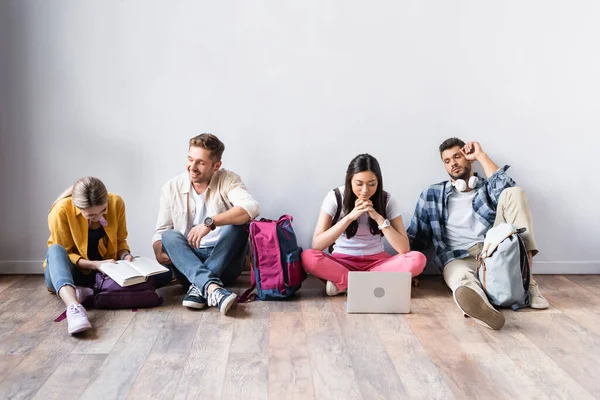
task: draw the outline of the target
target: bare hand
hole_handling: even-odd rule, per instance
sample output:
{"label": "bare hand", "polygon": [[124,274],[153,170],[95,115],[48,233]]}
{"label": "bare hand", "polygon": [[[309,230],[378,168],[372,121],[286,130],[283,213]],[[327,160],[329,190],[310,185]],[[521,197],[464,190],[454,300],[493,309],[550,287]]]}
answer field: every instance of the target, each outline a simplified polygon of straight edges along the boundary
{"label": "bare hand", "polygon": [[189,244],[194,248],[199,248],[201,243],[202,238],[208,234],[211,230],[210,227],[203,224],[199,224],[192,228],[187,236]]}
{"label": "bare hand", "polygon": [[94,261],[92,265],[92,269],[95,270],[99,270],[101,264],[108,263],[115,263],[117,262],[113,259],[108,259],[104,260]]}
{"label": "bare hand", "polygon": [[354,209],[348,214],[347,219],[348,217],[351,221],[355,221],[360,218],[360,217],[363,213],[368,211],[369,207],[372,207],[369,205],[370,201],[365,201],[358,199],[356,200]]}
{"label": "bare hand", "polygon": [[478,159],[483,153],[483,151],[479,143],[472,141],[474,142],[469,142],[465,144],[465,145],[461,150],[466,159],[470,161],[474,161]]}
{"label": "bare hand", "polygon": [[162,250],[158,253],[155,253],[156,260],[161,264],[164,265],[168,265],[172,264],[171,260],[165,251],[161,249]]}
{"label": "bare hand", "polygon": [[370,218],[371,218],[379,223],[380,219],[382,222],[384,219],[373,207],[373,203],[369,200],[362,200],[358,199],[355,203],[356,206],[364,206],[365,208],[365,212],[367,212]]}
{"label": "bare hand", "polygon": [[134,257],[130,254],[128,254],[123,257],[123,259],[126,261],[132,262],[134,261]]}

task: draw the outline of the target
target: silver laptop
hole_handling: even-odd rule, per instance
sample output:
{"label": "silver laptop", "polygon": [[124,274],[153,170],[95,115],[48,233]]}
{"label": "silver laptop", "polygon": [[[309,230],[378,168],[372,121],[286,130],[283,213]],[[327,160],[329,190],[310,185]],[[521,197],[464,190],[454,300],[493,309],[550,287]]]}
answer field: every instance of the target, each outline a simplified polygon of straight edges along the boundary
{"label": "silver laptop", "polygon": [[411,286],[412,276],[410,272],[370,272],[349,272],[348,283],[346,311],[350,313],[410,313]]}

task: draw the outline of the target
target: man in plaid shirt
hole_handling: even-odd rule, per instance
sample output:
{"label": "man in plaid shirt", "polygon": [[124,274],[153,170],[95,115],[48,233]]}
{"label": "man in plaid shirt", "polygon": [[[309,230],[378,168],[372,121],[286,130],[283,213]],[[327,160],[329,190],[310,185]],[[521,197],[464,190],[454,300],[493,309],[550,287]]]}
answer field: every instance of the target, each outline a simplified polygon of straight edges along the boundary
{"label": "man in plaid shirt", "polygon": [[[441,157],[451,180],[431,185],[422,192],[416,206],[414,215],[407,233],[413,250],[422,250],[432,242],[436,253],[435,263],[443,274],[446,284],[452,289],[455,301],[463,313],[493,329],[500,329],[505,323],[504,317],[490,304],[478,278],[476,257],[481,251],[485,234],[490,228],[503,222],[511,223],[518,228],[525,227],[527,231],[522,235],[530,260],[538,252],[533,233],[533,227],[530,209],[525,194],[506,173],[509,166],[499,168],[485,153],[478,142],[465,143],[457,138],[450,138],[443,142],[439,148]],[[548,302],[541,294],[536,282],[532,278],[530,288],[531,308],[544,309],[548,307]],[[479,162],[485,173],[487,181],[474,174],[472,165],[475,161]]]}

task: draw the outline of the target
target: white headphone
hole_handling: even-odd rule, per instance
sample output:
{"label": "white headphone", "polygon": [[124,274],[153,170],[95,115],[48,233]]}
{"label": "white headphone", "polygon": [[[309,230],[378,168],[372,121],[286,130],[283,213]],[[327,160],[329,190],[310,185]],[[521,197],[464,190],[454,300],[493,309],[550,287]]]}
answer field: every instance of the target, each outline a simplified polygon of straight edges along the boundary
{"label": "white headphone", "polygon": [[[464,192],[467,188],[467,183],[462,179],[456,179],[452,184],[458,192]],[[468,181],[468,187],[473,190],[476,186],[478,182],[478,177],[476,176],[471,176]]]}

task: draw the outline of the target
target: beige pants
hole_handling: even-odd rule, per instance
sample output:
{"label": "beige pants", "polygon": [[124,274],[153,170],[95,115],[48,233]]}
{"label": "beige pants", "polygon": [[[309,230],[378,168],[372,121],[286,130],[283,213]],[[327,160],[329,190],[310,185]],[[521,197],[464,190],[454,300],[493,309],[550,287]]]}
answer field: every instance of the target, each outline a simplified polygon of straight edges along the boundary
{"label": "beige pants", "polygon": [[[533,224],[530,210],[525,193],[520,187],[512,187],[504,190],[500,196],[497,209],[497,216],[494,225],[495,226],[503,222],[508,222],[519,228],[525,227],[526,231],[522,235],[526,249],[534,255],[538,253],[533,233]],[[459,286],[466,286],[472,289],[482,297],[491,308],[491,306],[484,292],[478,277],[477,269],[478,265],[476,258],[482,249],[482,243],[478,243],[469,249],[469,256],[463,259],[451,261],[444,268],[443,273],[444,279],[449,288],[454,292]]]}

